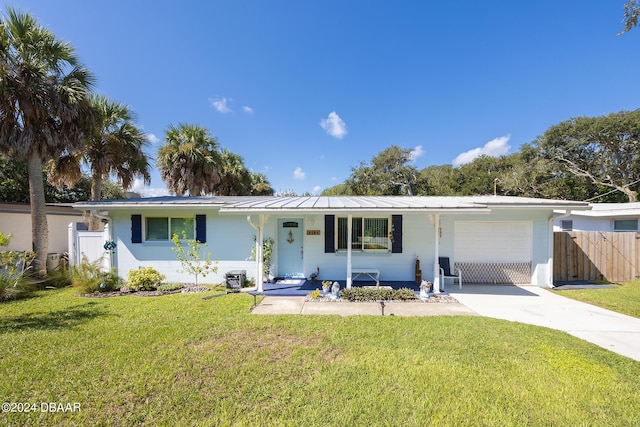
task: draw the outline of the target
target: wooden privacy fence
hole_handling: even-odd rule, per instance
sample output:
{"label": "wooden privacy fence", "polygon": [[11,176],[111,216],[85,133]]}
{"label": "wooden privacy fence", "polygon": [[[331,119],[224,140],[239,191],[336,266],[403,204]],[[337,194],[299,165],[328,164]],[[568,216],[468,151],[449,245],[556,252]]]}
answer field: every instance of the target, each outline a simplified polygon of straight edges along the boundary
{"label": "wooden privacy fence", "polygon": [[621,282],[635,279],[640,276],[640,233],[632,232],[569,231],[569,232],[554,232],[554,281],[591,280],[605,280],[613,282]]}

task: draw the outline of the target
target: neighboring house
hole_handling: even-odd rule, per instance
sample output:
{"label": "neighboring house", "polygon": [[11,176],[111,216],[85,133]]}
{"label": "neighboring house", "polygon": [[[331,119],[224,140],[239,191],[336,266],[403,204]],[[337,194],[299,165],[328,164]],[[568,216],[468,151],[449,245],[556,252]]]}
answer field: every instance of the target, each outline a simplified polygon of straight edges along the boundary
{"label": "neighboring house", "polygon": [[319,280],[345,280],[349,287],[358,271],[377,270],[381,281],[412,281],[416,279],[416,258],[420,259],[423,278],[432,281],[439,290],[438,257],[449,257],[453,267],[463,269],[463,281],[470,283],[525,283],[548,287],[552,282],[552,238],[554,210],[581,210],[590,208],[588,203],[500,196],[474,197],[164,197],[76,203],[73,207],[92,210],[110,221],[111,238],[117,245],[111,260],[121,277],[130,270],[146,266],[155,267],[171,281],[193,281],[188,275],[179,273],[180,265],[172,251],[171,235],[184,230],[189,238],[206,242],[218,268],[216,275],[206,277],[207,282],[223,282],[226,272],[242,269],[255,279],[261,290],[262,268],[251,256],[256,241],[271,237],[275,241],[270,274],[277,277],[308,277],[319,269]]}
{"label": "neighboring house", "polygon": [[[6,234],[11,233],[13,234],[10,244],[7,248],[0,248],[1,249],[24,251],[33,251],[30,205],[26,204],[6,203],[0,203],[0,231]],[[47,213],[49,248],[49,253],[62,254],[68,251],[68,226],[72,223],[79,223],[83,224],[83,213],[75,209],[71,205],[57,204],[47,204]]]}
{"label": "neighboring house", "polygon": [[591,231],[620,232],[627,231],[636,232],[640,231],[639,225],[640,215],[640,202],[633,203],[600,203],[590,204],[591,209],[583,211],[573,211],[569,213],[565,213],[560,211],[555,212],[558,216],[554,222],[554,231]]}

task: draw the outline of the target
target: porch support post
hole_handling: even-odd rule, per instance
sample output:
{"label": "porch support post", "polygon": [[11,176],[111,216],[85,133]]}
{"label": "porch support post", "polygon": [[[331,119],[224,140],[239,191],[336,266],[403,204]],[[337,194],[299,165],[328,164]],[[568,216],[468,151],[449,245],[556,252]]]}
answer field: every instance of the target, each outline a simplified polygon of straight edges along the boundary
{"label": "porch support post", "polygon": [[434,263],[433,278],[434,292],[439,293],[441,292],[440,287],[440,280],[439,251],[440,229],[440,218],[439,214],[433,214],[434,236]]}
{"label": "porch support post", "polygon": [[76,265],[76,244],[77,226],[77,222],[73,222],[68,225],[68,234],[69,266],[72,267]]}
{"label": "porch support post", "polygon": [[252,220],[250,215],[247,216],[247,221],[256,231],[256,244],[255,248],[256,264],[256,272],[255,276],[256,284],[256,290],[259,292],[263,292],[263,249],[262,245],[263,237],[263,228],[265,221],[265,215],[260,214],[258,220],[258,225],[254,224]]}
{"label": "porch support post", "polygon": [[352,214],[348,214],[347,219],[347,237],[348,235],[347,244],[347,268],[346,287],[351,289],[352,283]]}
{"label": "porch support post", "polygon": [[263,254],[263,241],[264,231],[263,233],[265,219],[263,214],[260,213],[258,223],[258,234],[256,244],[257,270],[256,278],[257,292],[263,292],[263,273],[264,269]]}

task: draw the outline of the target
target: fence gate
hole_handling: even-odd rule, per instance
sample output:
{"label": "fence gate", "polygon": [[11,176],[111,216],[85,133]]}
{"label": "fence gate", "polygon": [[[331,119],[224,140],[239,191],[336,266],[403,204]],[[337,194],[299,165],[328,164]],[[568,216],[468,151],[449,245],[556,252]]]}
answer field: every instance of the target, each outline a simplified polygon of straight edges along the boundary
{"label": "fence gate", "polygon": [[84,259],[90,263],[101,261],[103,268],[107,271],[110,267],[110,251],[107,251],[104,246],[109,237],[108,223],[105,227],[104,231],[96,231],[78,230],[76,224],[74,223],[69,225],[69,260],[71,265],[75,265],[80,264]]}
{"label": "fence gate", "polygon": [[568,231],[568,232],[554,232],[554,281],[593,280],[605,280],[613,282],[619,282],[633,280],[640,276],[640,233],[630,232]]}

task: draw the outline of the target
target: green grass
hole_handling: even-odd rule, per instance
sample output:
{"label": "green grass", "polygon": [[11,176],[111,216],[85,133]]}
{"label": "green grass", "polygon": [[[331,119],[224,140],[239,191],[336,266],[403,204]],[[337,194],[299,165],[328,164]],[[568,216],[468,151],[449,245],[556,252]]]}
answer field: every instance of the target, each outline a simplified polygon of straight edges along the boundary
{"label": "green grass", "polygon": [[557,291],[560,295],[598,306],[624,314],[640,318],[640,279],[622,284],[614,284],[615,288],[599,289],[589,289],[561,290]]}
{"label": "green grass", "polygon": [[237,293],[204,301],[201,294],[87,299],[75,296],[75,289],[40,291],[35,298],[0,304],[0,395],[3,401],[81,403],[80,413],[1,413],[1,425],[270,425],[446,425],[459,426],[480,425],[511,426],[534,425],[640,425],[640,364],[558,331],[481,317],[414,317],[262,316],[249,314],[254,297]]}

